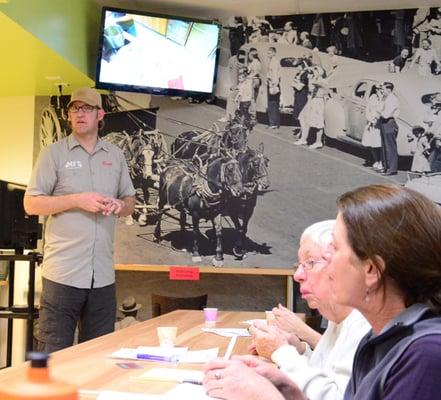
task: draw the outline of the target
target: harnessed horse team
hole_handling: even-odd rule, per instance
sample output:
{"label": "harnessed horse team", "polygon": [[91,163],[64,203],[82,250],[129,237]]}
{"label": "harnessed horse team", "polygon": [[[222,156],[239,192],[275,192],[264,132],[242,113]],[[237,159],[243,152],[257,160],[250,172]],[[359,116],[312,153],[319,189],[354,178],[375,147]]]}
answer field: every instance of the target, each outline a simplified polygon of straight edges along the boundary
{"label": "harnessed horse team", "polygon": [[[189,131],[181,133],[171,145],[171,154],[167,154],[164,140],[158,131],[139,131],[130,135],[125,132],[112,133],[105,136],[105,139],[115,144],[123,150],[129,166],[129,171],[137,193],[137,203],[134,217],[141,226],[147,223],[147,207],[157,209],[157,219],[154,235],[156,241],[161,242],[161,226],[162,214],[173,208],[180,213],[180,232],[185,233],[187,214],[192,218],[192,262],[201,262],[199,243],[201,235],[199,225],[201,219],[211,220],[216,238],[216,251],[212,263],[216,266],[223,265],[222,230],[221,218],[228,215],[231,219],[237,232],[233,253],[240,260],[246,255],[246,236],[248,223],[256,206],[258,191],[268,189],[268,160],[263,153],[263,143],[255,151],[247,146],[248,130],[242,124],[232,121],[226,127],[224,131]],[[151,188],[158,189],[157,206],[149,203]]]}

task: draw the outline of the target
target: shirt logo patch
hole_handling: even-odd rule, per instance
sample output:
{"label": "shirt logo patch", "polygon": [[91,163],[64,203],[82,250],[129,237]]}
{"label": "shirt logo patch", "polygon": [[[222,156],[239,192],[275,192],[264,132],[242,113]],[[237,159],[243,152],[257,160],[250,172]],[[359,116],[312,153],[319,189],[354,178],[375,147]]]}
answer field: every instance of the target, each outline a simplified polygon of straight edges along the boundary
{"label": "shirt logo patch", "polygon": [[112,166],[112,162],[110,161],[103,161],[102,164],[104,166]]}
{"label": "shirt logo patch", "polygon": [[78,169],[82,168],[82,162],[80,161],[67,161],[65,165],[65,168],[68,169]]}

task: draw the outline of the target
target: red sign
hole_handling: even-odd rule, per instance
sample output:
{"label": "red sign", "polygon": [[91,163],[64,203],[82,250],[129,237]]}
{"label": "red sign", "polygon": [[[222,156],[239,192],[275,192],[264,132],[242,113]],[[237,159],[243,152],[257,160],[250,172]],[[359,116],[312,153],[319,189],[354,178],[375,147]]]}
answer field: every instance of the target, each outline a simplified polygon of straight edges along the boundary
{"label": "red sign", "polygon": [[191,267],[171,266],[169,272],[169,279],[172,280],[199,280],[200,278],[200,272],[199,268],[195,267]]}

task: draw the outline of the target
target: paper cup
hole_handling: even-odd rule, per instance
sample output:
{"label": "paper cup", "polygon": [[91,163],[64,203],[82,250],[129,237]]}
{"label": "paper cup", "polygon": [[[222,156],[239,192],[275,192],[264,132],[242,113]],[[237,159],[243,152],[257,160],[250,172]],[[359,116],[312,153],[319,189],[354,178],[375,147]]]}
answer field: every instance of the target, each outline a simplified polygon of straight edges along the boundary
{"label": "paper cup", "polygon": [[157,327],[157,333],[159,341],[160,346],[163,347],[173,347],[175,344],[177,333],[177,327]]}
{"label": "paper cup", "polygon": [[273,312],[271,311],[265,311],[267,324],[270,325],[274,324],[275,318],[275,316]]}
{"label": "paper cup", "polygon": [[211,324],[215,324],[217,319],[217,315],[218,309],[216,308],[204,308],[204,313],[205,323],[210,325]]}

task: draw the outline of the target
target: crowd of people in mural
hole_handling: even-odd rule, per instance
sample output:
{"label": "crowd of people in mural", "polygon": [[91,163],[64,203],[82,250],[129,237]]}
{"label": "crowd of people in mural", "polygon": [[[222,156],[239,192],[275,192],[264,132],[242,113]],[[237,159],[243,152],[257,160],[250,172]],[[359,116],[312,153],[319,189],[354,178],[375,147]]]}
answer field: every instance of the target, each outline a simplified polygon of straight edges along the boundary
{"label": "crowd of people in mural", "polygon": [[[398,54],[404,47],[411,47],[412,53],[422,47],[423,39],[429,39],[431,48],[437,53],[435,57],[439,60],[441,49],[441,7],[439,8],[423,8],[408,10],[382,11],[296,15],[282,17],[278,16],[258,17],[235,17],[225,24],[230,42],[231,55],[235,55],[244,43],[258,43],[264,41],[300,45],[311,49],[316,48],[320,51],[324,51],[331,45],[335,46],[337,54],[367,61],[376,61],[383,60]],[[383,46],[379,47],[380,42]]]}
{"label": "crowd of people in mural", "polygon": [[[257,120],[257,98],[265,98],[267,127],[277,133],[281,123],[281,110],[286,111],[286,106],[280,98],[287,97],[293,99],[289,106],[292,116],[288,124],[293,126],[293,132],[297,145],[308,145],[313,149],[323,148],[326,129],[325,111],[328,100],[336,97],[335,87],[330,82],[332,76],[338,72],[340,63],[349,58],[361,61],[384,64],[384,70],[391,74],[409,74],[416,77],[426,77],[440,83],[441,65],[441,7],[394,11],[304,15],[277,17],[234,17],[226,26],[230,43],[229,76],[229,90],[224,121],[239,117],[251,131]],[[368,155],[365,165],[383,174],[392,175],[397,173],[398,158],[397,145],[401,98],[396,95],[393,80],[385,79],[374,86],[371,92],[367,93],[365,112],[366,123],[361,139]],[[412,127],[406,138],[412,146],[413,160],[410,170],[418,173],[441,172],[441,93],[434,85],[433,92],[425,93],[420,100],[425,106],[425,114],[420,123]],[[290,85],[282,84],[282,67],[287,58],[279,54],[281,44],[310,49],[309,56],[297,56],[294,51],[290,66],[292,73]],[[262,51],[261,43],[269,43]],[[326,58],[326,63],[316,61]]]}

